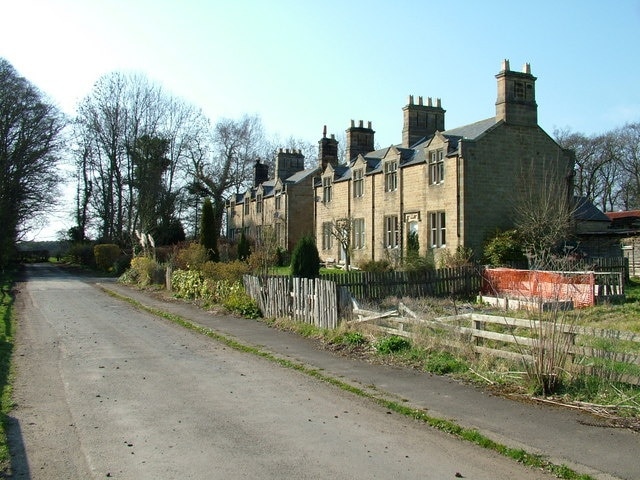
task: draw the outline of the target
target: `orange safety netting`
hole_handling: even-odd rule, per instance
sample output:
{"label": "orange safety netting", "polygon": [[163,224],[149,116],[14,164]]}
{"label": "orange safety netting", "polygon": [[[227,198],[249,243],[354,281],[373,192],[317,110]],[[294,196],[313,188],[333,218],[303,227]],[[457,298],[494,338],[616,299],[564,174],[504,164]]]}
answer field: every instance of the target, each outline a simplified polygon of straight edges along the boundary
{"label": "orange safety netting", "polygon": [[543,299],[551,301],[572,301],[575,308],[595,305],[595,277],[594,272],[580,273],[520,270],[505,268],[484,269],[482,288],[482,294],[490,296],[502,296],[533,299]]}

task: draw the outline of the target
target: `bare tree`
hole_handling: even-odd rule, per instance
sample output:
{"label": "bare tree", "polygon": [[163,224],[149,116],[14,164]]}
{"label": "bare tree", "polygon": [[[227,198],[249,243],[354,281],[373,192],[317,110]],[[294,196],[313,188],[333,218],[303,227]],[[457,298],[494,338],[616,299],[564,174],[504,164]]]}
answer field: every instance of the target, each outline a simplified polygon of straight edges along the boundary
{"label": "bare tree", "polygon": [[61,112],[52,104],[47,101],[38,89],[27,80],[19,75],[12,65],[4,59],[0,59],[0,261],[0,267],[4,267],[17,240],[27,233],[40,216],[55,204],[57,197],[57,190],[60,180],[57,172],[57,168],[63,144],[62,134],[65,122]]}
{"label": "bare tree", "polygon": [[78,191],[85,197],[90,194],[88,203],[99,227],[99,237],[125,245],[132,241],[133,232],[141,227],[140,220],[141,196],[149,198],[150,192],[142,192],[140,162],[141,158],[140,139],[161,139],[166,145],[162,156],[166,161],[166,166],[157,172],[160,176],[154,181],[157,204],[153,214],[156,218],[144,222],[159,228],[167,229],[179,224],[176,205],[182,190],[186,185],[187,158],[192,151],[191,145],[200,141],[205,130],[200,127],[206,123],[199,111],[180,100],[165,93],[160,87],[141,75],[114,72],[101,77],[96,83],[92,91],[80,104],[75,125],[78,149],[76,157],[78,168]]}
{"label": "bare tree", "polygon": [[625,178],[624,185],[626,192],[624,206],[627,209],[636,209],[640,208],[640,123],[631,123],[616,132],[620,150],[620,165]]}
{"label": "bare tree", "polygon": [[[202,158],[193,157],[192,171],[194,178],[194,191],[199,191],[202,196],[209,196],[213,205],[214,215],[214,229],[216,237],[216,244],[221,232],[224,215],[226,198],[231,193],[237,193],[250,186],[252,175],[252,167],[263,143],[264,136],[262,124],[260,118],[256,116],[245,116],[238,120],[228,119],[221,119],[214,127],[212,142],[212,158],[210,163],[205,162]],[[215,251],[213,259],[218,259],[219,252]]]}
{"label": "bare tree", "polygon": [[345,270],[350,270],[352,249],[353,218],[349,217],[334,219],[331,223],[331,235],[337,240],[344,255],[344,264]]}
{"label": "bare tree", "polygon": [[[567,179],[571,172],[560,172],[548,161],[540,165],[529,164],[528,168],[521,173],[520,184],[514,207],[514,222],[525,251],[529,259],[531,268],[540,269],[549,269],[553,266],[556,249],[571,236],[575,206],[570,184]],[[536,168],[543,173],[540,178],[536,173]]]}

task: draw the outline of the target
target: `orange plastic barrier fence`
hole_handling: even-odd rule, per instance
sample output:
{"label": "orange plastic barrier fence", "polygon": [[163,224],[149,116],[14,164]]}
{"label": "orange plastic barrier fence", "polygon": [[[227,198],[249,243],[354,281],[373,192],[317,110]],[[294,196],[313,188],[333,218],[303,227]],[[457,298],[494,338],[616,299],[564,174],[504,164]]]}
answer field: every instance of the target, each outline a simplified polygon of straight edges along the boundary
{"label": "orange plastic barrier fence", "polygon": [[574,307],[577,308],[595,305],[595,276],[592,272],[584,273],[557,272],[520,270],[505,268],[496,268],[494,269],[485,269],[483,276],[482,289],[482,294],[489,296],[508,296],[522,298],[540,298],[553,301],[573,301]]}

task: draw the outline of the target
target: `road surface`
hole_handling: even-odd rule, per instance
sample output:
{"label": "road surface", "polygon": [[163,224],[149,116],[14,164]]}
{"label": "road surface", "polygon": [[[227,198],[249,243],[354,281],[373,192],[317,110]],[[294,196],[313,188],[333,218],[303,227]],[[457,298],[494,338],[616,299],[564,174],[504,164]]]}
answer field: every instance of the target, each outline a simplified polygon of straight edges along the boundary
{"label": "road surface", "polygon": [[24,479],[285,479],[545,479],[552,478],[501,456],[459,440],[303,374],[249,354],[238,352],[209,338],[143,312],[102,292],[88,279],[78,278],[52,266],[41,264],[27,267],[27,281],[18,285],[14,393],[15,409],[11,414],[9,431],[13,478]]}

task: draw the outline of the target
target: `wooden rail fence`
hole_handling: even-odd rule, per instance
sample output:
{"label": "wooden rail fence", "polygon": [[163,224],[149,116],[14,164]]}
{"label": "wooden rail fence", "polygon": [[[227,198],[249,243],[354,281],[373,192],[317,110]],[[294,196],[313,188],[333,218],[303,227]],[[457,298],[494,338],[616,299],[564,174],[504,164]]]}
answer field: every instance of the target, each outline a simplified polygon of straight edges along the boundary
{"label": "wooden rail fence", "polygon": [[[513,360],[531,362],[544,343],[535,335],[553,328],[556,339],[562,336],[568,345],[568,371],[585,373],[640,386],[640,355],[624,352],[624,342],[640,343],[640,334],[610,330],[580,327],[573,325],[542,325],[537,321],[498,316],[469,313],[430,320],[421,319],[400,303],[398,309],[382,313],[363,310],[354,310],[354,318],[350,323],[370,322],[377,329],[382,332],[414,339],[426,329],[442,333],[451,339],[463,337],[470,342],[476,352]],[[602,344],[614,345],[618,342],[618,349],[605,350],[596,346]],[[532,336],[523,336],[515,333],[516,329],[532,330]]]}

